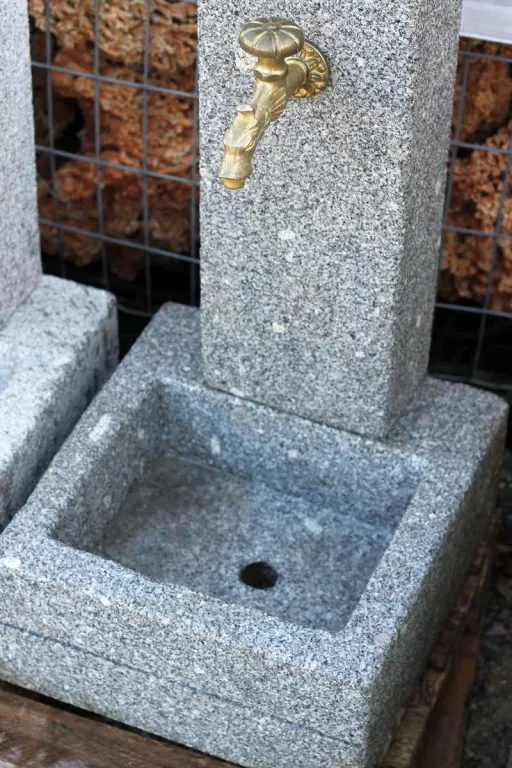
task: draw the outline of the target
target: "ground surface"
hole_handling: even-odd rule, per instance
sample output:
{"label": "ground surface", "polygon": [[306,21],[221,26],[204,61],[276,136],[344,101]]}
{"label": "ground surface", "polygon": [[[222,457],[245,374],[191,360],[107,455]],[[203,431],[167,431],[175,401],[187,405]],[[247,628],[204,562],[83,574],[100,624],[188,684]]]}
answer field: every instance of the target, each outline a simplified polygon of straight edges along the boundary
{"label": "ground surface", "polygon": [[476,681],[471,701],[462,768],[512,768],[512,452],[506,458],[501,493],[502,504],[504,511],[503,533],[500,539],[498,556],[484,628],[484,633]]}

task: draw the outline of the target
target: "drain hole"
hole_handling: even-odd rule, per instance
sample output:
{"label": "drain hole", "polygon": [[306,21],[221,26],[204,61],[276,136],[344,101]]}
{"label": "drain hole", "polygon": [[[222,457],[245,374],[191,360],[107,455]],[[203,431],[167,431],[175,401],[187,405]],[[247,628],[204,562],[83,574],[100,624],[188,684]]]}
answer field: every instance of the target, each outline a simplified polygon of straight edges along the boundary
{"label": "drain hole", "polygon": [[274,587],[278,579],[278,573],[272,566],[265,562],[260,561],[251,563],[243,567],[240,572],[240,578],[242,582],[251,587],[258,589],[266,589]]}

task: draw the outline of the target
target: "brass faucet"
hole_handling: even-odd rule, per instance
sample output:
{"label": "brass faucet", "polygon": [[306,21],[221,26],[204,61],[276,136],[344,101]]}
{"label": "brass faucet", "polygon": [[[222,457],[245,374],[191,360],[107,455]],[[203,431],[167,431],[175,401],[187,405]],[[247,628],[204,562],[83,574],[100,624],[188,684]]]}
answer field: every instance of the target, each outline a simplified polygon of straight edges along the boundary
{"label": "brass faucet", "polygon": [[328,81],[328,68],[325,58],[313,44],[305,42],[301,28],[293,22],[280,18],[268,18],[249,22],[242,29],[239,40],[243,50],[259,59],[254,70],[256,85],[253,97],[249,103],[238,106],[237,115],[224,137],[224,157],[219,176],[225,186],[230,189],[241,189],[251,174],[253,156],[260,137],[269,124],[281,116],[291,96],[304,97],[314,96],[324,90]]}

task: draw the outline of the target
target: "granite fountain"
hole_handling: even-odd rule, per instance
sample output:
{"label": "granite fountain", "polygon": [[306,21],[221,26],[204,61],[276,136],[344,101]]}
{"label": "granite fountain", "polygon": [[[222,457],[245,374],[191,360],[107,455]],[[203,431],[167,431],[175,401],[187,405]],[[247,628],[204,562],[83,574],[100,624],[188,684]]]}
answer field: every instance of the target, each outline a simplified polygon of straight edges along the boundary
{"label": "granite fountain", "polygon": [[[251,768],[369,768],[378,764],[489,523],[503,448],[507,407],[493,394],[426,377],[435,290],[447,143],[459,17],[457,1],[415,0],[360,4],[341,0],[284,0],[271,9],[256,0],[201,0],[200,9],[202,308],[167,305],[161,310],[79,422],[28,501],[0,537],[0,675],[7,680]],[[327,84],[311,98],[302,98],[313,58]],[[275,41],[286,26],[296,46],[262,48],[265,34]],[[249,98],[256,64],[258,84],[251,102],[242,105],[222,142],[238,101]],[[302,31],[307,41],[323,55],[304,56]],[[283,98],[276,108],[274,85]]]}

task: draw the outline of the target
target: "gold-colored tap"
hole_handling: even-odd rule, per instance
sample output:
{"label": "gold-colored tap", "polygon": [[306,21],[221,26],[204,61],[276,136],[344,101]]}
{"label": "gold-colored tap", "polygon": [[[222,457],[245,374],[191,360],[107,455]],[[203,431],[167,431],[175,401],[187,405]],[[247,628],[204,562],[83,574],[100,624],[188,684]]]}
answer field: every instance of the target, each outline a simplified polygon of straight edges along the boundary
{"label": "gold-colored tap", "polygon": [[253,156],[260,137],[269,124],[281,116],[291,96],[304,97],[314,96],[324,90],[328,81],[328,69],[326,59],[312,43],[305,42],[301,28],[293,22],[280,18],[256,19],[246,24],[240,34],[240,44],[243,50],[258,58],[255,69],[256,87],[251,101],[237,107],[237,115],[224,137],[224,157],[219,175],[224,185],[230,189],[241,189],[251,174]]}

